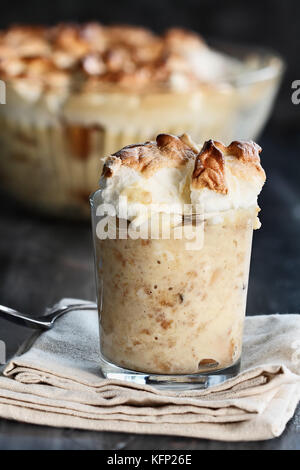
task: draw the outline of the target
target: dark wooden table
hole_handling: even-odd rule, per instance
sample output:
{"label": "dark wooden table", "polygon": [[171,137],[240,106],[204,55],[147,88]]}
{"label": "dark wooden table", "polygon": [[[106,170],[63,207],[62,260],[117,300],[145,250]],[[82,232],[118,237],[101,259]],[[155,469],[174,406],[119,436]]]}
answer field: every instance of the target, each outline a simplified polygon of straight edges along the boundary
{"label": "dark wooden table", "polygon": [[[40,314],[46,306],[51,305],[62,297],[76,297],[91,299],[95,298],[90,228],[88,224],[44,219],[29,213],[13,202],[1,195],[0,228],[0,303],[11,306],[34,315]],[[262,229],[255,232],[247,309],[248,314],[289,313],[298,313],[300,301],[300,157],[300,136],[278,137],[268,133],[260,142],[264,148],[262,160],[269,178],[260,200]],[[269,441],[233,443],[163,436],[143,436],[130,434],[95,432],[45,427],[4,420],[0,420],[0,449],[7,449],[197,449],[300,449],[300,406],[281,437]],[[6,342],[8,355],[12,355],[30,332],[0,319],[0,338]]]}

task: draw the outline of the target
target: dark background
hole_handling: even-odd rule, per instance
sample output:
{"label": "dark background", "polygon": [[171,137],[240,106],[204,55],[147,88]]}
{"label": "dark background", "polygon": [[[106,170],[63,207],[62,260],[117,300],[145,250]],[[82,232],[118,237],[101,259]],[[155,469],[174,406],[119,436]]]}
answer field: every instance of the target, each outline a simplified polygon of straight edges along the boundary
{"label": "dark background", "polygon": [[200,33],[205,37],[214,37],[233,42],[241,42],[268,47],[278,52],[287,60],[287,69],[276,108],[270,122],[281,132],[288,132],[300,130],[300,124],[299,115],[300,105],[296,106],[291,103],[291,84],[293,80],[300,79],[300,59],[299,55],[300,35],[300,0],[254,0],[250,1],[234,0],[86,0],[25,0],[21,1],[11,0],[1,0],[0,27],[2,28],[12,23],[35,23],[52,24],[58,21],[84,21],[97,20],[104,23],[127,23],[147,26],[159,32],[170,26],[179,26],[192,29]]}
{"label": "dark background", "polygon": [[[170,26],[179,26],[193,29],[206,37],[216,37],[230,42],[245,43],[268,47],[280,53],[286,61],[287,69],[272,116],[258,142],[263,147],[262,162],[267,174],[267,183],[260,198],[262,229],[255,232],[248,295],[247,314],[300,313],[300,305],[300,107],[291,103],[291,82],[300,78],[300,0],[254,0],[250,1],[232,0],[134,0],[123,1],[113,0],[30,0],[24,1],[6,0],[0,2],[0,29],[12,23],[37,23],[52,24],[58,21],[85,21],[96,20],[106,23],[128,23],[148,26],[159,32]],[[43,309],[63,297],[93,299],[95,295],[91,235],[89,224],[49,219],[26,212],[20,205],[2,195],[0,187],[0,303],[34,315],[42,314]],[[113,433],[96,433],[84,431],[42,427],[0,420],[0,449],[236,449],[300,449],[300,407],[281,438],[260,442],[228,443],[193,439],[173,438],[166,436],[141,436]],[[12,355],[30,332],[0,319],[0,339],[7,341],[8,355]]]}

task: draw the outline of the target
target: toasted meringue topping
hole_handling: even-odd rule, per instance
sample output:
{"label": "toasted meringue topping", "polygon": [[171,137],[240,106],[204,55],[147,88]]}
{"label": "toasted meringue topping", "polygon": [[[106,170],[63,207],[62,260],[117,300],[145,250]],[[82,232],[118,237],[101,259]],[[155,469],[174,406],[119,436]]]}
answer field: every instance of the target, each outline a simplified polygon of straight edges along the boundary
{"label": "toasted meringue topping", "polygon": [[59,71],[68,71],[70,79],[83,84],[85,90],[89,88],[87,84],[97,78],[98,87],[116,86],[128,89],[141,90],[152,88],[160,88],[180,91],[197,87],[204,81],[212,82],[227,74],[226,67],[234,67],[233,60],[211,51],[197,34],[179,29],[171,29],[162,36],[158,36],[143,28],[128,26],[103,26],[97,23],[89,23],[84,25],[64,24],[53,27],[14,26],[0,33],[0,76],[5,79],[22,80],[35,76],[36,60],[41,64],[42,81],[45,88],[53,86],[54,80],[47,77]]}
{"label": "toasted meringue topping", "polygon": [[222,143],[211,140],[206,142],[196,159],[194,171],[192,176],[191,191],[191,200],[193,204],[201,207],[203,212],[208,213],[216,211],[222,211],[239,208],[245,208],[257,206],[257,197],[260,192],[265,181],[265,173],[260,164],[260,156],[261,149],[256,143],[252,142],[235,141],[226,147]]}
{"label": "toasted meringue topping", "polygon": [[121,166],[125,166],[134,170],[142,174],[144,178],[148,178],[162,168],[179,168],[185,165],[190,158],[195,159],[196,153],[196,145],[192,143],[191,139],[185,134],[179,137],[167,134],[161,134],[156,137],[156,142],[147,142],[143,144],[126,146],[122,149],[107,159],[104,165],[103,174],[106,177],[111,177],[119,170]]}
{"label": "toasted meringue topping", "polygon": [[130,220],[144,220],[149,204],[157,204],[155,211],[182,214],[185,210],[185,204],[192,204],[193,212],[200,212],[206,214],[214,214],[232,209],[257,207],[257,197],[260,192],[265,180],[265,174],[260,164],[260,156],[261,148],[253,142],[234,141],[227,147],[221,143],[211,140],[205,143],[201,149],[185,134],[179,137],[167,134],[161,134],[156,137],[156,142],[147,142],[143,144],[128,146],[106,159],[100,185],[102,189],[102,198],[104,202],[113,204],[118,209],[118,197],[127,196],[128,211]]}
{"label": "toasted meringue topping", "polygon": [[234,141],[227,147],[218,141],[208,140],[204,145],[195,162],[195,167],[192,178],[192,187],[199,189],[206,187],[217,192],[224,194],[228,194],[228,188],[226,180],[225,167],[225,156],[235,157],[242,162],[249,165],[249,171],[253,171],[254,168],[261,174],[261,178],[265,180],[265,174],[260,164],[260,158],[259,156],[261,149],[257,144],[251,141],[249,142]]}
{"label": "toasted meringue topping", "polygon": [[195,167],[192,178],[192,186],[197,188],[206,187],[227,195],[228,189],[225,182],[225,164],[224,157],[222,153],[214,142],[211,140],[205,143],[195,162]]}

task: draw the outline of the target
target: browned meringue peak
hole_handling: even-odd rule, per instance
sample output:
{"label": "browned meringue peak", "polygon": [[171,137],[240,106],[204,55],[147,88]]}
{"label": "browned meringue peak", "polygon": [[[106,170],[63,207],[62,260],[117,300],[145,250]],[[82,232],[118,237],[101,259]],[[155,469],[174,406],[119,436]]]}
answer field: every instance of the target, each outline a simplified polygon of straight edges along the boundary
{"label": "browned meringue peak", "polygon": [[53,37],[53,41],[52,46],[54,49],[61,50],[65,51],[71,55],[78,58],[82,57],[90,51],[91,47],[87,39],[82,35],[82,30],[79,26],[75,25],[60,25],[55,29],[50,32],[50,37]]}
{"label": "browned meringue peak", "polygon": [[108,158],[105,162],[102,175],[108,178],[112,176],[123,166],[125,166],[139,172],[146,178],[150,177],[159,170],[163,168],[178,168],[186,164],[190,159],[194,160],[199,149],[191,140],[189,136],[185,134],[179,137],[168,134],[159,134],[154,142],[147,142],[143,144],[131,145],[125,147]]}
{"label": "browned meringue peak", "polygon": [[46,35],[46,28],[39,26],[25,26],[13,25],[5,31],[0,31],[0,58],[6,57],[2,54],[5,50],[8,57],[30,57],[45,56],[49,55],[51,48]]}
{"label": "browned meringue peak", "polygon": [[125,44],[134,48],[142,46],[146,46],[155,42],[158,40],[158,37],[151,31],[146,28],[142,27],[135,26],[123,24],[124,25],[115,25],[109,26],[105,28],[107,36],[108,36],[110,43],[116,43],[120,44],[125,43]]}
{"label": "browned meringue peak", "polygon": [[266,177],[263,169],[260,164],[260,159],[259,155],[262,149],[259,145],[252,141],[233,141],[230,145],[226,146],[220,142],[212,140],[205,142],[201,151],[196,158],[194,171],[192,177],[192,187],[196,189],[207,188],[223,194],[227,194],[228,190],[225,171],[225,156],[231,156],[236,158],[243,164],[248,166],[249,177],[255,173],[264,181]]}
{"label": "browned meringue peak", "polygon": [[184,52],[188,50],[195,49],[201,49],[207,47],[204,40],[200,35],[190,31],[180,28],[169,28],[164,35],[165,46],[170,50],[174,50],[178,52]]}
{"label": "browned meringue peak", "polygon": [[70,82],[70,75],[66,71],[56,67],[54,63],[49,58],[43,57],[32,58],[27,57],[22,59],[16,58],[4,60],[0,67],[3,65],[1,73],[4,68],[5,72],[2,73],[3,78],[10,79],[12,83],[21,78],[22,82],[26,82],[30,85],[41,85],[45,87],[56,88],[62,88],[68,86]]}

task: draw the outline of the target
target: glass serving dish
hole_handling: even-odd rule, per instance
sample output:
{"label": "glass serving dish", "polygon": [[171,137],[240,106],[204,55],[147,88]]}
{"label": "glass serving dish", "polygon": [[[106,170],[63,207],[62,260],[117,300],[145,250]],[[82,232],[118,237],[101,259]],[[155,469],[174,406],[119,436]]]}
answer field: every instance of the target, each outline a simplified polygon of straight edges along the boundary
{"label": "glass serving dish", "polygon": [[222,81],[211,83],[199,83],[196,89],[183,92],[156,90],[126,92],[116,88],[104,89],[96,88],[87,92],[73,90],[66,94],[64,89],[53,89],[47,94],[43,94],[37,98],[38,90],[25,80],[16,87],[13,82],[6,82],[6,105],[0,105],[0,184],[11,195],[31,208],[55,215],[79,218],[88,217],[89,211],[88,195],[96,190],[101,168],[101,157],[112,153],[125,145],[152,139],[159,131],[178,135],[184,132],[190,134],[195,141],[200,143],[210,138],[223,141],[226,145],[236,139],[255,139],[269,116],[284,68],[283,61],[274,53],[249,47],[226,47],[218,44],[218,49],[244,62],[242,73],[224,77]]}

